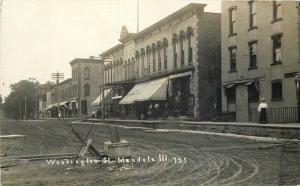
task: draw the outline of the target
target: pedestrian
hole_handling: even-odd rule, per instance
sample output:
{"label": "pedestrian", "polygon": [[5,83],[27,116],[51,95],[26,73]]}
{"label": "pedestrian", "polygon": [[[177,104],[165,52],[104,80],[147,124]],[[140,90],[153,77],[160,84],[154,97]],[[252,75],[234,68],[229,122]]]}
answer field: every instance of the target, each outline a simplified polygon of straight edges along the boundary
{"label": "pedestrian", "polygon": [[258,107],[259,119],[259,123],[267,123],[267,112],[268,106],[266,102],[266,99],[265,98],[261,98],[261,101]]}

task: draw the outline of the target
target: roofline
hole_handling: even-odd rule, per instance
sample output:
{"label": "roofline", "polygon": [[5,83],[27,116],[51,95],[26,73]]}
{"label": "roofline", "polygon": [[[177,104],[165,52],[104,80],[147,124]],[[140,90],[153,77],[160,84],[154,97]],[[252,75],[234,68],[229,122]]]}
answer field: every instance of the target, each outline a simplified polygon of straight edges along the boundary
{"label": "roofline", "polygon": [[71,65],[78,63],[98,63],[102,61],[101,59],[97,59],[96,57],[96,59],[90,58],[76,58],[74,59],[70,62],[68,63]]}
{"label": "roofline", "polygon": [[142,36],[148,32],[152,31],[153,30],[158,27],[163,25],[171,20],[175,19],[179,16],[187,12],[194,10],[202,9],[202,12],[204,12],[204,8],[205,8],[207,4],[191,3],[176,11],[164,18],[153,24],[139,32],[137,34],[135,38],[141,37]]}
{"label": "roofline", "polygon": [[72,78],[69,78],[59,83],[60,84],[68,83],[68,82],[72,80]]}
{"label": "roofline", "polygon": [[122,44],[118,44],[105,51],[100,54],[100,56],[106,55],[107,54],[113,51],[122,47],[124,46]]}

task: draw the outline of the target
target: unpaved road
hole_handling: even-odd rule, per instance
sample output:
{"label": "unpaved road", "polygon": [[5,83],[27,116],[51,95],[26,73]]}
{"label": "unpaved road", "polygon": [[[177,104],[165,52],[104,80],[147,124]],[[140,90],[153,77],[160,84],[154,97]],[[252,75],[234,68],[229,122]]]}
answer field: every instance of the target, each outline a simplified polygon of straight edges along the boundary
{"label": "unpaved road", "polygon": [[[97,163],[80,163],[74,166],[66,163],[67,159],[57,160],[53,165],[45,160],[29,161],[10,158],[15,156],[77,153],[81,144],[70,130],[62,121],[50,120],[44,121],[1,122],[1,135],[18,134],[26,137],[7,139],[1,139],[1,157],[1,161],[15,166],[1,168],[1,185],[250,185],[295,185],[300,184],[300,143],[291,143],[279,141],[259,141],[237,138],[178,132],[149,131],[142,129],[129,129],[119,128],[121,138],[128,140],[131,145],[132,156],[135,162],[125,163]],[[90,137],[94,146],[102,152],[103,142],[109,140],[109,127],[95,125]],[[87,124],[72,124],[83,137],[91,126]],[[159,161],[159,155],[167,156],[167,161]]]}

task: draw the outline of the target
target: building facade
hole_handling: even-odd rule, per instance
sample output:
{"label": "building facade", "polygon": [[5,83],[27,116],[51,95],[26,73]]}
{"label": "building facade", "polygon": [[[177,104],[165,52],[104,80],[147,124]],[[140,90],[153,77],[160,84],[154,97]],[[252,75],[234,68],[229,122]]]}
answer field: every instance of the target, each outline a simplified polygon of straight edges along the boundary
{"label": "building facade", "polygon": [[100,92],[100,87],[102,84],[103,77],[102,72],[102,68],[103,64],[100,59],[96,59],[92,57],[88,59],[80,58],[73,59],[70,63],[72,70],[72,79],[73,99],[77,101],[75,101],[74,105],[78,104],[78,116],[81,117],[90,116],[95,108],[92,107],[92,102],[99,96]]}
{"label": "building facade", "polygon": [[[300,72],[299,37],[299,3],[295,1],[227,1],[223,0],[222,3],[222,69],[222,108],[223,112],[231,112],[236,113],[236,121],[258,121],[257,107],[261,98],[266,98],[269,109],[268,118],[269,122],[290,122],[286,120],[274,118],[287,112],[292,123],[297,118],[297,90],[299,93],[295,79],[296,75]],[[277,108],[278,113],[274,113]]]}
{"label": "building facade", "polygon": [[125,26],[123,26],[119,40],[121,43],[101,54],[104,61],[105,88],[112,91],[111,98],[107,98],[106,109],[114,116],[137,118],[142,119],[146,118],[167,117],[188,117],[197,118],[201,120],[207,120],[211,119],[216,111],[218,103],[218,87],[220,87],[220,14],[214,13],[204,12],[205,4],[190,4],[138,33],[129,33]]}
{"label": "building facade", "polygon": [[57,117],[59,111],[60,113],[61,111],[62,117],[84,117],[91,116],[92,112],[99,108],[99,105],[93,106],[92,103],[100,94],[100,86],[102,85],[103,75],[102,68],[103,64],[100,59],[96,59],[92,57],[88,58],[77,58],[71,61],[70,63],[72,71],[72,77],[59,83],[59,85],[54,87],[46,94],[48,115],[50,117]]}

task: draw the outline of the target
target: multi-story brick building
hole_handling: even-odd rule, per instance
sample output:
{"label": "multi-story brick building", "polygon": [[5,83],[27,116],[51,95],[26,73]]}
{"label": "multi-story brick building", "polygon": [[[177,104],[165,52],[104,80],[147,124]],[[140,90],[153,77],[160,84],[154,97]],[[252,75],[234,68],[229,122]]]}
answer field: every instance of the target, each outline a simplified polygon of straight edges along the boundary
{"label": "multi-story brick building", "polygon": [[72,79],[73,99],[76,100],[73,104],[78,106],[78,117],[90,116],[93,111],[91,105],[94,100],[99,96],[100,92],[100,87],[102,84],[103,77],[102,72],[102,67],[103,63],[98,59],[96,59],[93,57],[88,58],[90,59],[78,58],[75,59],[70,62],[72,70]]}
{"label": "multi-story brick building", "polygon": [[90,114],[97,108],[94,106],[92,106],[92,102],[99,96],[100,92],[100,86],[102,85],[103,75],[102,69],[103,63],[98,59],[94,59],[94,57],[90,57],[89,59],[81,58],[77,58],[71,61],[70,63],[72,70],[72,78],[65,80],[55,87],[51,89],[50,93],[47,94],[47,98],[52,102],[48,107],[50,117],[56,117],[58,111],[57,106],[59,106],[63,116],[68,117],[84,117],[92,115]]}
{"label": "multi-story brick building", "polygon": [[105,87],[111,91],[111,97],[107,99],[106,108],[108,114],[112,112],[112,116],[125,116],[142,118],[151,117],[184,116],[193,117],[204,120],[211,118],[216,109],[218,95],[217,91],[220,80],[220,14],[216,13],[204,12],[205,4],[190,4],[138,33],[129,33],[125,27],[122,28],[121,36],[119,40],[121,43],[101,54],[105,62]]}
{"label": "multi-story brick building", "polygon": [[[222,81],[223,85],[222,98],[222,106],[224,112],[236,112],[236,121],[257,121],[257,108],[260,98],[266,98],[270,111],[274,111],[267,114],[270,122],[293,122],[297,116],[296,112],[297,100],[296,93],[298,90],[295,81],[296,74],[300,72],[299,27],[300,14],[299,7],[299,3],[295,1],[230,1],[222,0],[222,7]],[[291,120],[284,120],[283,112],[286,112],[285,116]],[[276,112],[274,108],[278,108]],[[274,117],[281,117],[277,119]]]}

